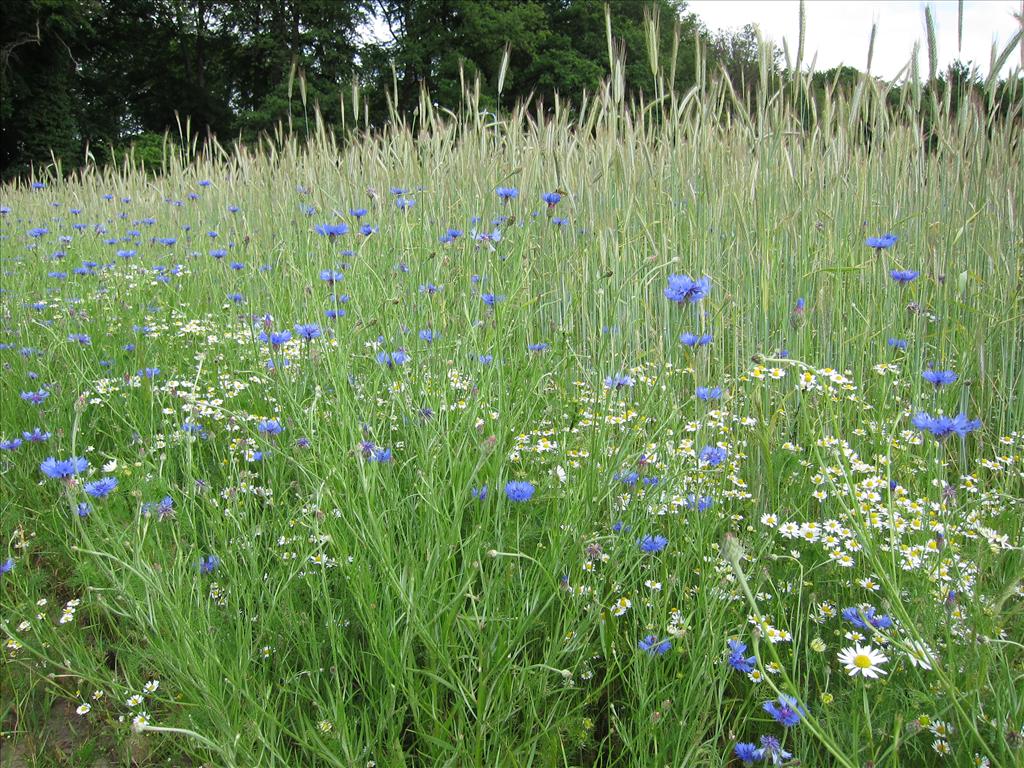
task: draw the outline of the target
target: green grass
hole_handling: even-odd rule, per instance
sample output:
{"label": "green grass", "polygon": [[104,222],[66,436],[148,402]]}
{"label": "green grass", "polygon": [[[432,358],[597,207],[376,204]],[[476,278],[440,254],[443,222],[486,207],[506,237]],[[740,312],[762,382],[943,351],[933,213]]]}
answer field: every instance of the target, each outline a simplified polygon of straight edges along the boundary
{"label": "green grass", "polygon": [[[748,109],[719,81],[657,103],[622,104],[611,91],[539,122],[521,111],[482,117],[471,94],[457,115],[424,105],[418,122],[301,147],[287,137],[253,150],[174,151],[158,177],[132,165],[4,187],[2,309],[1,437],[42,427],[51,438],[0,454],[0,530],[15,568],[0,578],[5,758],[12,765],[435,766],[737,766],[733,746],[772,734],[806,766],[1021,765],[1024,721],[1021,572],[1024,357],[1020,111],[994,123],[966,99],[928,134],[917,117],[924,94],[905,88],[900,105],[886,109],[886,87],[866,80],[850,102],[838,94],[808,110],[808,80],[774,84]],[[895,624],[865,639],[888,656],[881,680],[850,679],[837,659],[854,627],[838,611],[867,602]],[[940,443],[912,428],[910,415],[921,410],[981,418],[982,429]],[[662,294],[670,273],[711,277],[711,293],[697,304],[674,305]],[[312,228],[363,206],[376,234],[325,239]],[[86,456],[92,466],[74,485],[46,478],[38,465],[46,457]],[[791,730],[774,723],[761,705],[781,692],[796,696],[809,715]],[[316,322],[325,336],[272,351],[256,334]],[[759,684],[727,665],[727,639],[741,639],[758,658]],[[82,518],[83,485],[116,476],[120,487]],[[535,483],[533,499],[515,504],[502,491],[509,479]],[[499,243],[475,243],[469,233],[504,215]],[[960,376],[940,390],[920,376],[930,363]],[[345,264],[341,304],[318,274]],[[932,648],[932,670],[912,666],[907,651],[916,642]],[[718,467],[698,462],[701,449],[719,443],[729,454]],[[361,441],[393,449],[391,462],[367,462]],[[876,252],[863,241],[889,231],[900,236],[894,248]],[[662,657],[637,648],[649,634],[672,641]],[[375,355],[402,347],[411,360],[388,368]],[[388,190],[400,184],[417,203],[403,213]],[[710,346],[686,349],[682,332],[713,334]],[[638,538],[664,535],[664,551],[642,553]],[[285,427],[276,438],[258,433],[257,424],[272,417]],[[906,288],[888,277],[894,268],[921,272]],[[697,400],[695,386],[721,386],[719,402]],[[51,394],[39,407],[18,396],[44,386]],[[557,187],[565,194],[550,212],[538,196]],[[634,385],[608,390],[603,378],[622,373]],[[517,186],[521,196],[503,205],[495,187]],[[818,540],[784,537],[787,521]],[[199,558],[220,556],[213,573],[199,573]],[[453,244],[438,242],[449,226],[466,231]],[[852,567],[831,555],[830,534]],[[72,735],[50,727],[70,715]],[[505,297],[489,309],[481,293]],[[770,626],[789,639],[768,643]],[[170,515],[153,506],[169,495]]]}

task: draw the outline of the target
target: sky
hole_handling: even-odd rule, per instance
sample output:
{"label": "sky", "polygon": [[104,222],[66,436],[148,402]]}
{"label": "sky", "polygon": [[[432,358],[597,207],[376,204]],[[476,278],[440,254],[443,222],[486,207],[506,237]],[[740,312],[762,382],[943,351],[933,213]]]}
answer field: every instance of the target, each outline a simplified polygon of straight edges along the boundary
{"label": "sky", "polygon": [[[872,22],[878,23],[871,73],[887,79],[894,78],[910,59],[915,41],[922,43],[919,64],[923,76],[927,73],[927,57],[924,6],[931,5],[935,24],[939,72],[954,60],[973,61],[984,77],[989,73],[992,43],[996,40],[1000,53],[1019,27],[1012,14],[1024,12],[1021,0],[968,0],[964,5],[962,48],[958,52],[958,0],[933,0],[927,3],[920,0],[807,0],[804,69],[817,54],[815,69],[820,71],[844,64],[863,70],[866,66]],[[757,23],[763,36],[774,41],[781,49],[784,37],[788,42],[791,55],[795,58],[799,31],[799,0],[690,0],[686,8],[697,15],[710,30],[735,29],[747,23]],[[1021,56],[1017,50],[1000,73],[1004,76],[1015,66],[1021,67]]]}

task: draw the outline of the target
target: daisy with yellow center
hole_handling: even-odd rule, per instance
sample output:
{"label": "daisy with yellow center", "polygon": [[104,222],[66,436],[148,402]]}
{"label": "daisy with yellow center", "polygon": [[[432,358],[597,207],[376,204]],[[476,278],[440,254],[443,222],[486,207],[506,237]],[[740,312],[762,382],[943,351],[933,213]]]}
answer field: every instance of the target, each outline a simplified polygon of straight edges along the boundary
{"label": "daisy with yellow center", "polygon": [[875,649],[870,646],[862,646],[858,644],[851,648],[846,648],[839,652],[838,657],[851,677],[859,674],[865,677],[876,678],[887,673],[880,666],[889,660],[882,652]]}

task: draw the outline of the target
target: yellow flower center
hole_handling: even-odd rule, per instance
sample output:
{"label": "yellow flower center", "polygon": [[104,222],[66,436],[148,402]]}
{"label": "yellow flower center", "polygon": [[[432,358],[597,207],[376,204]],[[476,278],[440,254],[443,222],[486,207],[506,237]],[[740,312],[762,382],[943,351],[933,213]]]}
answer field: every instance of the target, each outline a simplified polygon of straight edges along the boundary
{"label": "yellow flower center", "polygon": [[871,658],[865,654],[859,654],[854,657],[853,662],[855,666],[861,669],[866,669],[872,666]]}

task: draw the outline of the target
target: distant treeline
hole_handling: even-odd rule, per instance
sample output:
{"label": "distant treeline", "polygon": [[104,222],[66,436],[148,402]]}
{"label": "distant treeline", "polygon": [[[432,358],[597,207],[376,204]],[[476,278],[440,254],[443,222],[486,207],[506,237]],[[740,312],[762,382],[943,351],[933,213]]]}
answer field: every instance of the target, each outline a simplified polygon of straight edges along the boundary
{"label": "distant treeline", "polygon": [[[749,99],[762,78],[761,55],[774,74],[783,69],[783,51],[762,46],[751,24],[726,33],[711,34],[680,0],[1,0],[4,20],[0,34],[0,176],[10,179],[59,160],[64,173],[91,161],[101,164],[128,147],[159,160],[165,132],[177,135],[187,120],[193,137],[249,141],[282,125],[299,134],[314,131],[316,111],[331,130],[379,125],[393,115],[413,115],[425,90],[440,108],[458,108],[466,88],[480,79],[480,106],[495,109],[523,102],[550,107],[556,94],[570,105],[585,92],[595,93],[609,74],[610,60],[625,62],[620,74],[626,94],[653,96],[666,89],[680,94],[700,82],[701,73],[729,78],[741,97]],[[956,99],[981,86],[975,69],[960,62],[935,78],[935,87],[955,90]],[[847,67],[814,76],[817,98],[832,84],[855,86],[860,72]],[[366,33],[370,28],[386,29],[382,43]],[[998,98],[985,107],[999,109]]]}

